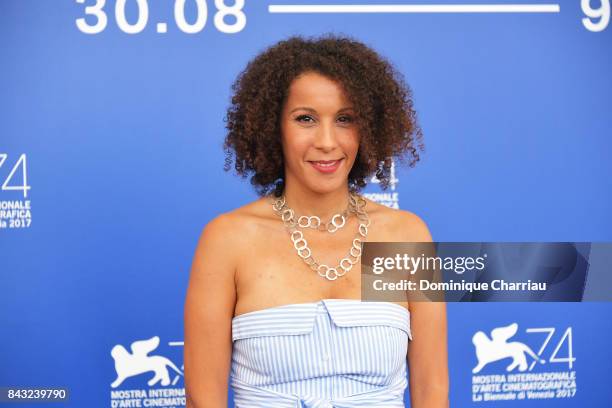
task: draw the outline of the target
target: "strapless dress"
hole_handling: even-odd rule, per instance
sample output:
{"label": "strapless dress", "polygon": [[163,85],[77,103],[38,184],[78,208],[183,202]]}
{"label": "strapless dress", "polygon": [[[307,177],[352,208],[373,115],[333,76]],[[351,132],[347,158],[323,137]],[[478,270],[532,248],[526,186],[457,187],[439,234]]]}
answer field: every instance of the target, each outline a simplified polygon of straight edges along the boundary
{"label": "strapless dress", "polygon": [[404,393],[407,386],[407,359],[408,339],[412,340],[409,311],[402,306],[391,302],[364,302],[352,299],[324,299],[318,302],[283,305],[238,315],[232,319],[232,333],[233,347],[230,380],[236,408],[286,408],[304,407],[311,408],[404,407]]}

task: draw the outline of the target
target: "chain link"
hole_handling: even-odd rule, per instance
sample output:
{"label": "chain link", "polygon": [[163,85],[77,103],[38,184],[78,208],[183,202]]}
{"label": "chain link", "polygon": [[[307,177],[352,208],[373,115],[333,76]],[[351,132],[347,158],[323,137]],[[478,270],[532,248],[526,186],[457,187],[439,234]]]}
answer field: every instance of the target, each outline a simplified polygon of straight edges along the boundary
{"label": "chain link", "polygon": [[283,215],[283,221],[289,221],[292,227],[295,224],[302,228],[311,228],[332,233],[343,227],[346,223],[346,219],[350,216],[350,205],[341,213],[333,215],[330,220],[324,223],[321,220],[318,216],[297,215],[286,203],[284,194],[283,196],[276,200],[273,206],[275,210]]}
{"label": "chain link", "polygon": [[[272,206],[276,214],[279,215],[290,235],[291,239],[299,257],[314,271],[320,276],[332,281],[344,275],[351,270],[352,266],[359,261],[362,251],[362,242],[367,237],[370,220],[365,208],[367,203],[362,196],[351,192],[347,209],[340,213],[333,215],[330,221],[323,224],[318,216],[307,216],[303,215],[296,218],[295,212],[287,205],[284,194],[279,198],[274,199]],[[333,233],[344,226],[351,213],[355,214],[360,221],[358,231],[349,251],[349,256],[342,258],[337,266],[333,267],[320,263],[312,256],[312,252],[300,228],[312,228]]]}

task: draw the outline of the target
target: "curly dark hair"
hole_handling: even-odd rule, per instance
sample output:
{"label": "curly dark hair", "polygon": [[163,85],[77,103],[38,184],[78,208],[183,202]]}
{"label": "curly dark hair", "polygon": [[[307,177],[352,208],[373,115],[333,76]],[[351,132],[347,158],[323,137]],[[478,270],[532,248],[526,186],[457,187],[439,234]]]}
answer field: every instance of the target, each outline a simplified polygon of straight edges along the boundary
{"label": "curly dark hair", "polygon": [[284,166],[280,128],[280,119],[283,105],[290,85],[297,76],[308,71],[316,72],[340,83],[348,98],[353,104],[360,137],[360,143],[357,157],[348,177],[350,191],[358,191],[366,185],[366,181],[374,172],[384,190],[388,189],[393,156],[405,162],[403,155],[407,151],[408,165],[412,168],[419,160],[419,151],[423,151],[422,134],[413,105],[412,92],[400,73],[389,62],[363,43],[345,35],[325,34],[318,38],[293,36],[268,48],[254,58],[240,74],[232,86],[233,96],[225,119],[228,132],[223,145],[226,154],[224,170],[229,172],[235,154],[235,171],[243,178],[252,173],[251,182],[260,196],[267,195],[273,190],[278,197],[284,188]]}

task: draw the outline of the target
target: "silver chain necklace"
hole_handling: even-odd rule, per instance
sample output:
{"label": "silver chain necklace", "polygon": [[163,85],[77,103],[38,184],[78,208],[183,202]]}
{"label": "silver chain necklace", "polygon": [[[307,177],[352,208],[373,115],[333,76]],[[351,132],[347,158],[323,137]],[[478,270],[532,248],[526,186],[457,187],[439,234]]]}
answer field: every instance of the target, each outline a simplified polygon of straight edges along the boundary
{"label": "silver chain necklace", "polygon": [[[366,202],[364,198],[357,194],[350,192],[348,207],[341,213],[335,214],[328,223],[322,224],[320,218],[316,216],[299,216],[297,220],[295,212],[287,205],[284,194],[280,197],[273,200],[272,208],[280,217],[288,231],[298,255],[306,264],[320,276],[332,281],[346,274],[360,259],[362,238],[366,239],[370,222],[369,216],[365,210]],[[337,267],[330,267],[315,260],[300,228],[313,228],[332,233],[344,226],[349,213],[354,213],[360,221],[358,231],[353,241],[347,257],[342,258]]]}

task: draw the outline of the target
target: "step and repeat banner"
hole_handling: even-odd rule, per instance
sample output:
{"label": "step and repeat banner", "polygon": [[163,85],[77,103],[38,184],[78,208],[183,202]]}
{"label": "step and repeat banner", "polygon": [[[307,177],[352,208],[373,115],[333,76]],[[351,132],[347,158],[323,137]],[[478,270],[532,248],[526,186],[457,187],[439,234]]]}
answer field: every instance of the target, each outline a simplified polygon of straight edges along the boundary
{"label": "step and repeat banner", "polygon": [[[612,242],[612,32],[609,1],[507,2],[357,1],[177,0],[1,0],[0,11],[0,388],[65,388],[67,402],[47,402],[48,406],[93,407],[184,407],[183,309],[191,262],[199,234],[209,220],[258,198],[249,182],[223,170],[224,115],[229,104],[233,81],[255,55],[291,35],[346,34],[365,43],[392,62],[411,88],[424,137],[425,151],[414,169],[395,163],[391,186],[385,191],[373,178],[364,191],[366,197],[394,208],[412,211],[426,221],[436,242]],[[570,302],[448,302],[450,401],[453,407],[612,407],[608,377],[612,367],[610,302],[581,299],[582,291]],[[576,251],[588,258],[588,250],[578,246]],[[600,261],[599,271],[606,272],[607,261]]]}

